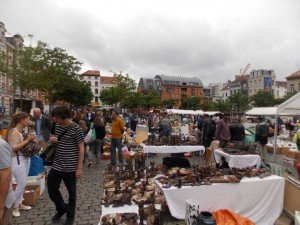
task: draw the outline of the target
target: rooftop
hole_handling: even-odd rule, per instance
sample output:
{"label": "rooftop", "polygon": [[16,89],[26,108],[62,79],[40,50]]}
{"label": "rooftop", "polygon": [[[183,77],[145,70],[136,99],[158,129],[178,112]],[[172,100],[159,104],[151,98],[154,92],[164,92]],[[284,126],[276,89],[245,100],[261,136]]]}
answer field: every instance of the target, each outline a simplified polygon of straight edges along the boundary
{"label": "rooftop", "polygon": [[84,76],[100,76],[100,71],[96,70],[88,70],[85,72],[81,74]]}
{"label": "rooftop", "polygon": [[114,84],[115,82],[115,81],[114,77],[106,76],[100,76],[100,83],[103,84]]}
{"label": "rooftop", "polygon": [[276,86],[281,87],[287,88],[287,82],[285,81],[276,81]]}
{"label": "rooftop", "polygon": [[[194,86],[203,87],[203,83],[202,82],[199,78],[195,77],[190,77],[176,76],[160,75],[156,75],[155,78],[157,79],[161,79],[164,86],[165,82],[163,81],[172,81],[180,83],[175,85],[184,86]],[[190,83],[193,83],[193,85],[190,85]],[[198,83],[197,84],[197,85],[194,84]]]}
{"label": "rooftop", "polygon": [[300,77],[300,70],[297,71],[286,77],[287,80],[299,79]]}

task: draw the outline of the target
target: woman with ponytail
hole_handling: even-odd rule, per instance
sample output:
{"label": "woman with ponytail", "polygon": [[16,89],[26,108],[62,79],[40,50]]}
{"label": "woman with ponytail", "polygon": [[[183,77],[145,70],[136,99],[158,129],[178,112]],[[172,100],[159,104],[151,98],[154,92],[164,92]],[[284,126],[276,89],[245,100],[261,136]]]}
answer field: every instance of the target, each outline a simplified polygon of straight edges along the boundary
{"label": "woman with ponytail", "polygon": [[30,119],[29,114],[24,112],[20,112],[22,113],[15,114],[12,119],[9,128],[8,138],[8,142],[11,146],[13,151],[12,156],[12,172],[17,184],[16,191],[15,190],[16,197],[15,208],[14,206],[13,215],[15,217],[20,217],[20,210],[25,210],[27,211],[31,209],[31,207],[22,204],[24,191],[26,186],[26,182],[29,171],[30,165],[30,158],[25,156],[21,153],[21,149],[30,142],[36,139],[35,135],[28,135],[28,139],[24,140],[23,135],[24,129],[29,126]]}

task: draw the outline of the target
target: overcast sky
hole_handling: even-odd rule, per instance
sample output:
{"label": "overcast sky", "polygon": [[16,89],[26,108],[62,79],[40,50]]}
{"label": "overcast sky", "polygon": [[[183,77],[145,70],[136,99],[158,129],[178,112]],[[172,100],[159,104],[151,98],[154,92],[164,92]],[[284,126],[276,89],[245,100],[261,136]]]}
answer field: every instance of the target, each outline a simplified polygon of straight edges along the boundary
{"label": "overcast sky", "polygon": [[90,69],[100,70],[104,74],[111,74],[110,71],[122,71],[128,73],[137,79],[142,76],[153,76],[157,74],[188,76],[196,76],[202,79],[205,85],[211,82],[226,81],[230,79],[249,63],[251,64],[249,71],[253,69],[274,69],[279,81],[300,68],[300,0],[209,0],[205,1],[197,0],[102,0],[0,0],[0,21],[4,22],[9,33],[33,34],[34,41],[41,40],[47,42],[52,46],[62,47],[75,56],[84,63],[83,70]]}

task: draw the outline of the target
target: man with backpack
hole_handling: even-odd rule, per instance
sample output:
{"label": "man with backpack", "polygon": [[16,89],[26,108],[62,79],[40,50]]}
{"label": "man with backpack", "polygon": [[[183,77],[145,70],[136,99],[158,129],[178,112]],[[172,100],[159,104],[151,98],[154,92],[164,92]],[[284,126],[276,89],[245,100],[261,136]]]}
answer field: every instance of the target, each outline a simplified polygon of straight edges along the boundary
{"label": "man with backpack", "polygon": [[268,125],[264,122],[262,117],[259,117],[258,120],[258,124],[256,125],[255,142],[257,142],[260,146],[260,154],[263,162],[265,160],[267,152],[266,151],[266,145],[268,142],[269,129]]}

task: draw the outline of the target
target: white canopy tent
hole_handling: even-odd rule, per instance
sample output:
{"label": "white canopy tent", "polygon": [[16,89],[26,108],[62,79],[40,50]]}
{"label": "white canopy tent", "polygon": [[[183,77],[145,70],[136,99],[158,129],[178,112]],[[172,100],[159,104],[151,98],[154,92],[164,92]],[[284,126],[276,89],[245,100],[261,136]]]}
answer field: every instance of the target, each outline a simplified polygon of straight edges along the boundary
{"label": "white canopy tent", "polygon": [[270,115],[275,116],[277,111],[277,107],[255,107],[250,110],[246,112],[246,115],[258,116],[263,115]]}
{"label": "white canopy tent", "polygon": [[276,159],[277,144],[276,146],[277,140],[278,120],[278,116],[285,115],[293,116],[300,115],[300,93],[298,93],[292,97],[276,107],[264,107],[254,108],[245,113],[247,114],[245,115],[272,115],[276,117],[275,129],[274,136],[274,144],[275,142],[274,149],[274,163]]}
{"label": "white canopy tent", "polygon": [[176,109],[168,109],[166,110],[168,114],[172,114],[187,115],[203,115],[205,114],[210,115],[214,115],[219,113],[221,112],[215,111],[209,111],[205,112],[201,110],[195,110],[197,111],[192,110],[188,110]]}
{"label": "white canopy tent", "polygon": [[166,110],[168,114],[172,114],[187,115],[200,115],[204,112],[201,110],[196,110],[198,111],[190,110],[174,109],[168,109]]}

